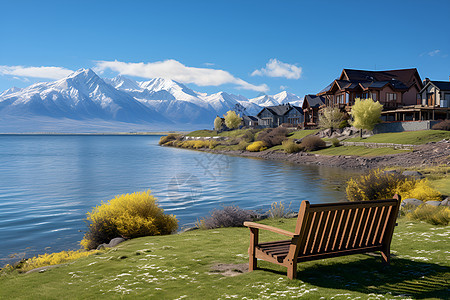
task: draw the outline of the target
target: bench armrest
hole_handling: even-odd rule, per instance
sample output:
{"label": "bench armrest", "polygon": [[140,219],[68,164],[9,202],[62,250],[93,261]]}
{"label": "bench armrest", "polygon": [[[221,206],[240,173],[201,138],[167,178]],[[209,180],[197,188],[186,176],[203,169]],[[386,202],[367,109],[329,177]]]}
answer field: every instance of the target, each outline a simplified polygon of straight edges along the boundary
{"label": "bench armrest", "polygon": [[275,233],[281,234],[292,238],[297,237],[299,236],[294,233],[281,229],[267,225],[251,222],[244,222],[244,226],[251,228],[261,229],[271,231]]}

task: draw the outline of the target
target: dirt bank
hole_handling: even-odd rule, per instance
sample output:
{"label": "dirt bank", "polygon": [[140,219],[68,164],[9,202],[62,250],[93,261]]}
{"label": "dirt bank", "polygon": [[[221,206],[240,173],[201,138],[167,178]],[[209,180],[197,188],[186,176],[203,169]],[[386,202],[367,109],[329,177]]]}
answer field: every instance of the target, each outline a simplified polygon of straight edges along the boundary
{"label": "dirt bank", "polygon": [[255,152],[239,151],[217,150],[202,149],[202,151],[213,153],[232,155],[247,157],[251,157],[274,160],[286,161],[300,164],[329,166],[334,167],[366,169],[389,167],[396,166],[405,167],[418,166],[416,167],[441,164],[450,165],[450,141],[439,142],[416,146],[412,152],[390,155],[367,157],[353,156],[349,155],[327,156],[301,152],[293,154],[289,154],[279,151],[271,151]]}

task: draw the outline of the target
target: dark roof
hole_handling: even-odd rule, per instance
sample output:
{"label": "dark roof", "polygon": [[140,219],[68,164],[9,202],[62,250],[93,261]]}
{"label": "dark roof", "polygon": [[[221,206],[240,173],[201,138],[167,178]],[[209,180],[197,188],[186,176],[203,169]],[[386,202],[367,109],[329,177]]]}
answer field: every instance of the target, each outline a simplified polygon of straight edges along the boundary
{"label": "dark roof", "polygon": [[247,119],[253,121],[258,121],[258,118],[253,116],[248,116],[244,115],[243,118],[243,119]]}
{"label": "dark roof", "polygon": [[328,85],[323,89],[319,92],[319,94],[327,92],[330,90],[334,82],[334,81]]}
{"label": "dark roof", "polygon": [[397,80],[402,83],[408,88],[415,83],[419,84],[419,87],[422,87],[421,82],[417,82],[416,75],[418,76],[417,69],[414,68],[410,69],[389,70],[383,71],[370,71],[364,70],[344,69],[343,71],[347,76],[349,81],[355,82],[374,81],[386,81]]}
{"label": "dark roof", "polygon": [[319,107],[326,104],[324,100],[321,96],[311,95],[306,95],[303,103],[308,103],[310,107]]}
{"label": "dark roof", "polygon": [[283,104],[285,105],[269,106],[265,107],[264,109],[260,111],[257,115],[260,115],[262,111],[263,111],[266,109],[272,113],[273,115],[277,115],[280,116],[284,115],[290,110],[293,108],[294,108],[299,111],[301,111],[300,107],[298,107],[288,104]]}
{"label": "dark roof", "polygon": [[450,81],[431,81],[432,85],[433,84],[441,90],[450,90]]}

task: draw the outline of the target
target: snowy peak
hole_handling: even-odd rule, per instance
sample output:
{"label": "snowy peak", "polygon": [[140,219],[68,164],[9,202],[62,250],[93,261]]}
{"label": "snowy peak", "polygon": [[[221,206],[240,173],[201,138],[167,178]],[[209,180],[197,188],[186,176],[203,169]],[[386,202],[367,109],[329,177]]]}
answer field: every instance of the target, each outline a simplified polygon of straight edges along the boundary
{"label": "snowy peak", "polygon": [[302,98],[293,94],[284,91],[275,95],[269,96],[271,95],[264,95],[248,100],[251,102],[258,105],[266,107],[267,106],[274,106],[282,104],[286,104],[289,103],[296,106],[301,106],[302,100]]}
{"label": "snowy peak", "polygon": [[138,82],[136,81],[121,75],[119,75],[115,77],[110,79],[104,79],[104,81],[108,83],[117,89],[128,91],[138,90],[142,90],[141,89]]}
{"label": "snowy peak", "polygon": [[12,88],[5,90],[2,94],[1,92],[0,97],[9,95],[22,91],[22,89],[17,87],[12,87]]}

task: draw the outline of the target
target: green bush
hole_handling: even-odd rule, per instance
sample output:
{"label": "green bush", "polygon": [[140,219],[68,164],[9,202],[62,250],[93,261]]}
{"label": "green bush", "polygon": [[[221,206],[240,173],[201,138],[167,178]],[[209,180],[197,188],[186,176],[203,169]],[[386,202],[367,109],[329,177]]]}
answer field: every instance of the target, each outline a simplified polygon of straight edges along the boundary
{"label": "green bush", "polygon": [[447,226],[450,222],[450,207],[446,206],[434,206],[423,204],[411,212],[406,215],[407,218],[414,220],[424,221],[431,224],[436,225],[442,225]]}
{"label": "green bush", "polygon": [[350,127],[350,125],[347,119],[346,119],[342,121],[341,121],[338,127],[340,129],[347,128],[345,127]]}
{"label": "green bush", "polygon": [[301,144],[300,144],[305,150],[306,151],[315,151],[326,147],[326,143],[322,139],[317,136],[311,135],[309,135],[302,139]]}
{"label": "green bush", "polygon": [[283,141],[282,144],[283,148],[286,153],[296,153],[303,150],[303,147],[296,143],[295,142],[294,140],[290,139]]}
{"label": "green bush", "polygon": [[90,212],[88,212],[86,221],[88,224],[89,230],[85,235],[80,244],[87,249],[93,249],[103,243],[108,243],[112,239],[120,236],[126,238],[133,238],[146,236],[170,234],[178,228],[176,216],[164,214],[163,209],[158,206],[156,198],[148,192],[138,192],[131,194],[124,194],[116,197],[96,207]]}
{"label": "green bush", "polygon": [[251,143],[244,141],[246,140],[241,140],[238,145],[237,147],[239,151],[240,150],[245,151],[250,144]]}
{"label": "green bush", "polygon": [[262,151],[266,150],[267,148],[264,142],[260,141],[257,141],[247,146],[246,150],[251,152],[255,152]]}
{"label": "green bush", "polygon": [[341,146],[340,142],[337,138],[333,138],[332,137],[331,142],[334,147],[338,147]]}

